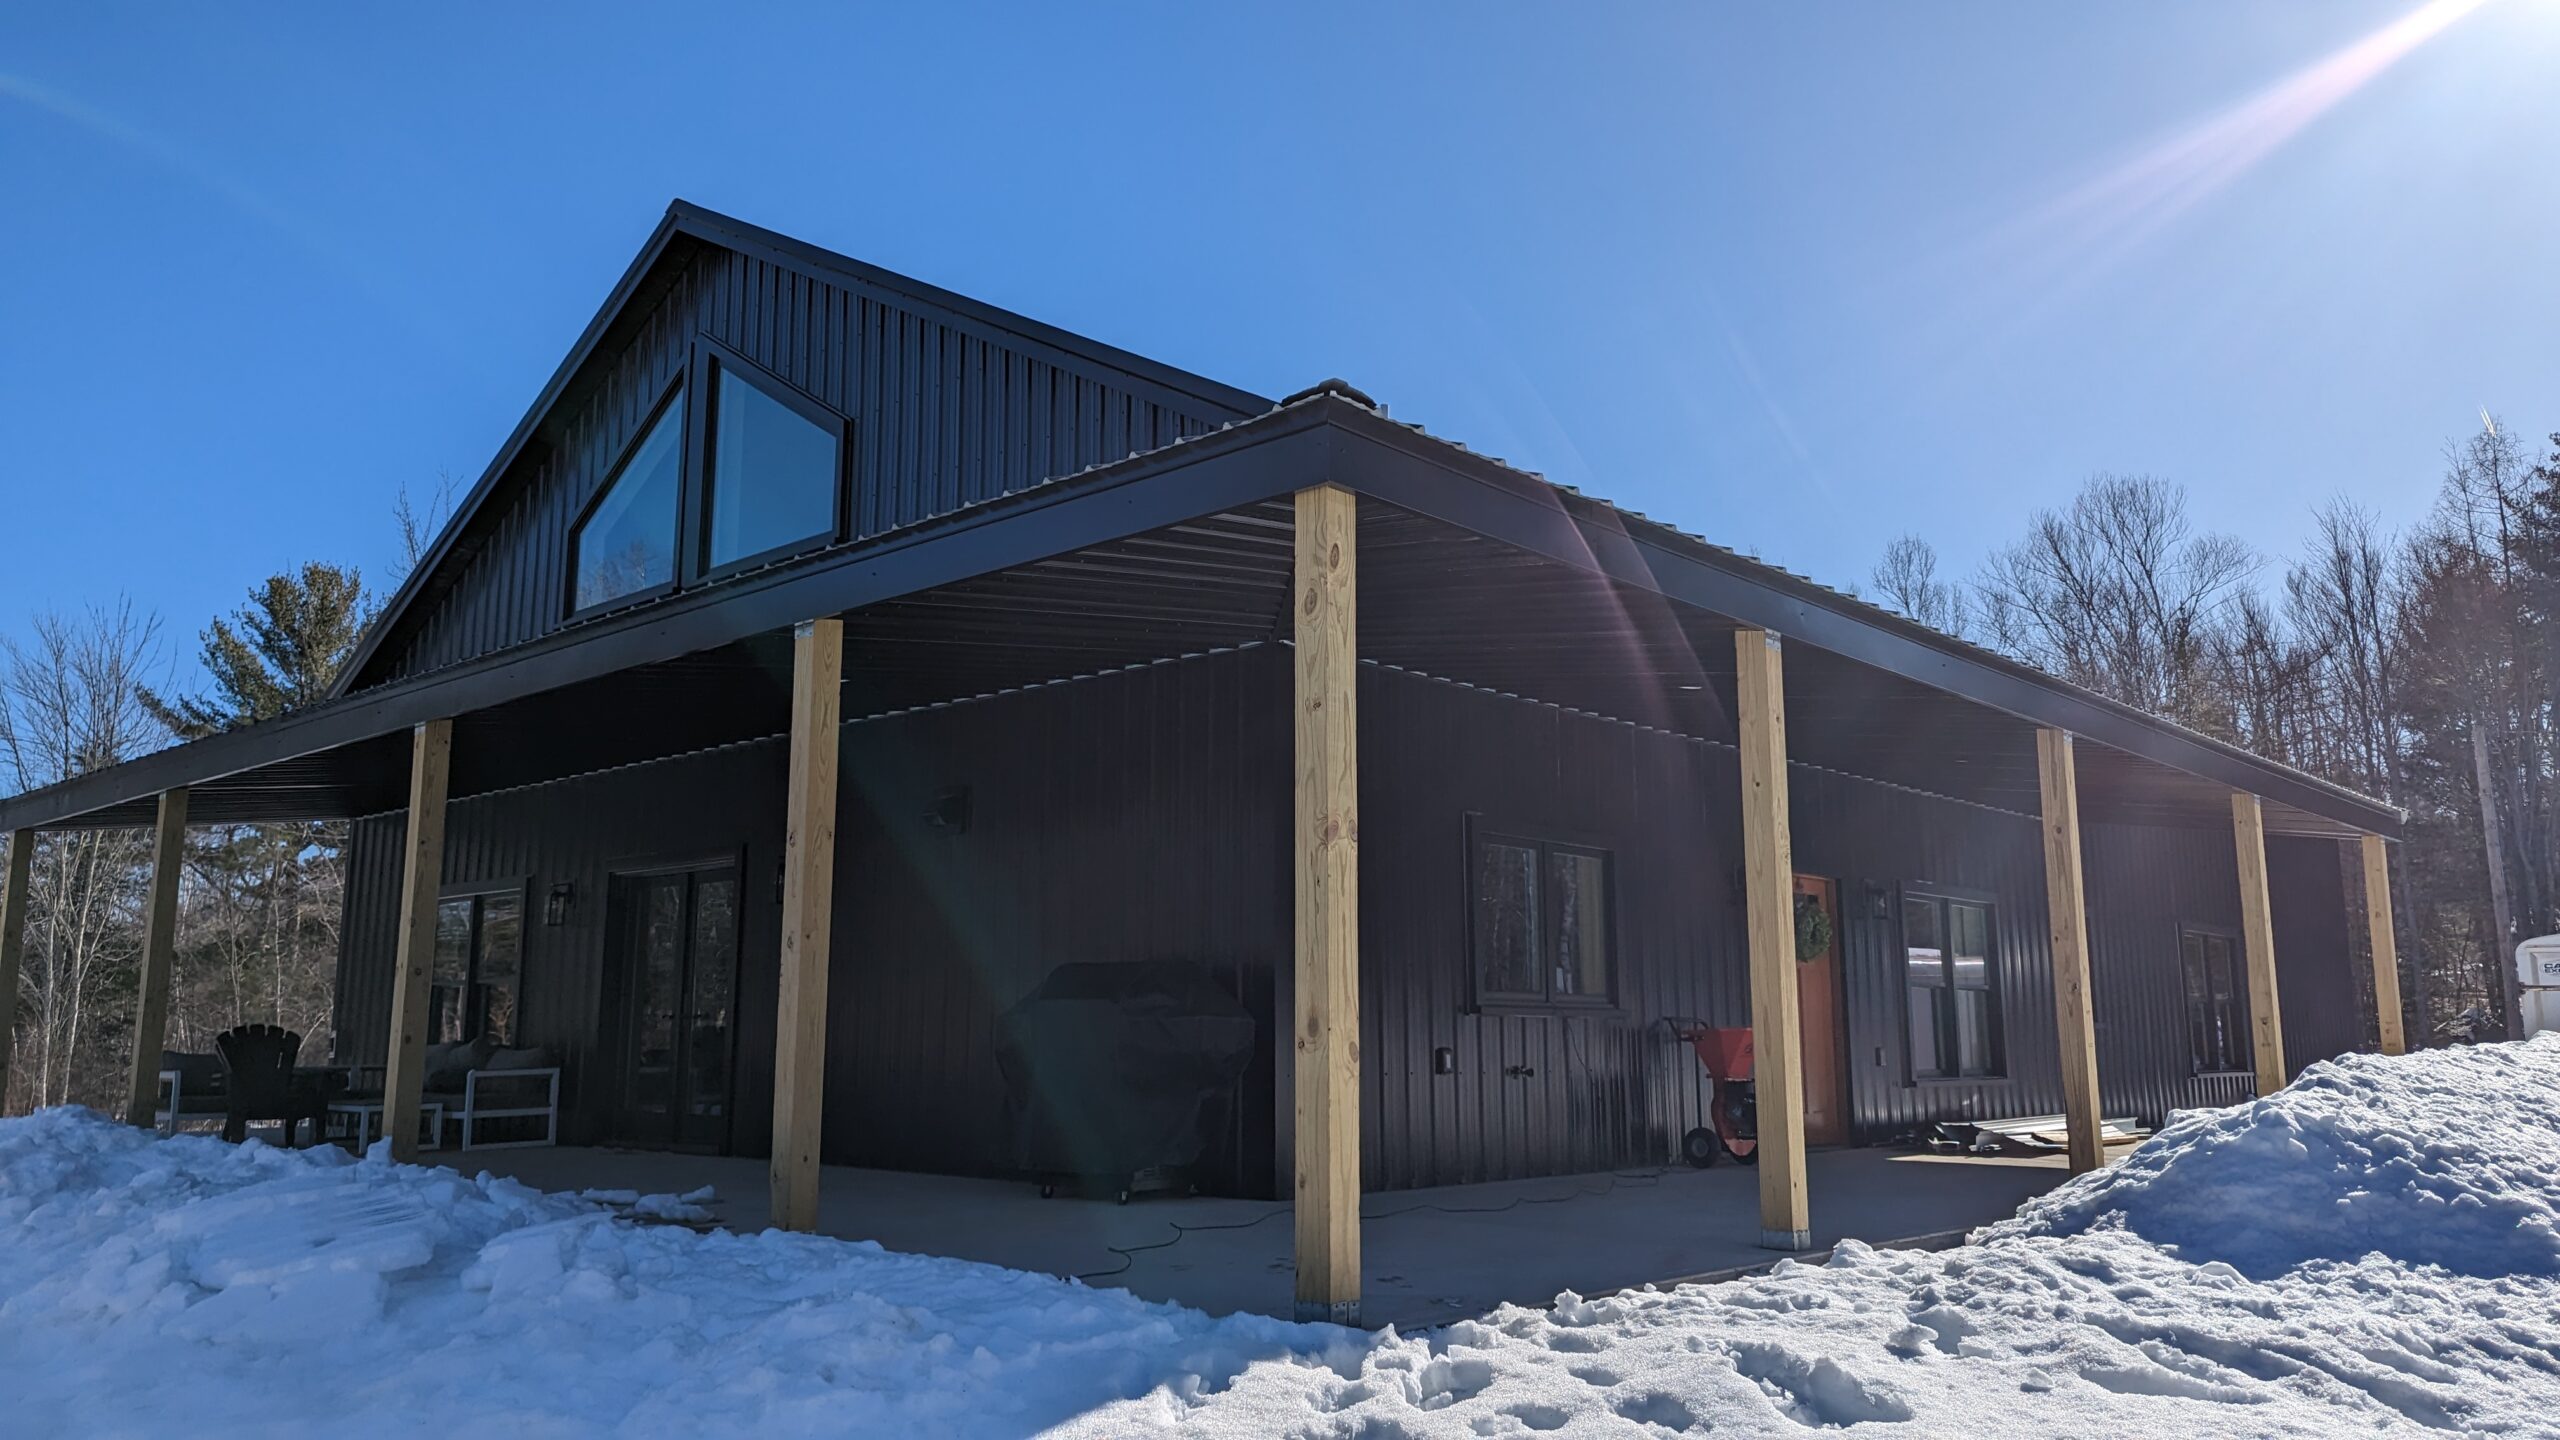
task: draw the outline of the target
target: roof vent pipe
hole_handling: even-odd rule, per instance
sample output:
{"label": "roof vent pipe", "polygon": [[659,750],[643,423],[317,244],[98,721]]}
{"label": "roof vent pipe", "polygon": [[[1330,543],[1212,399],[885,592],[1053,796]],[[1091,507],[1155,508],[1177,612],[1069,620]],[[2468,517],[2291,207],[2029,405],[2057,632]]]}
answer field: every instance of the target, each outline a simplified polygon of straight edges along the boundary
{"label": "roof vent pipe", "polygon": [[1329,394],[1384,415],[1385,408],[1366,393],[1339,378],[1329,378],[1290,395],[1280,402],[1280,408],[1285,408],[1319,395]]}

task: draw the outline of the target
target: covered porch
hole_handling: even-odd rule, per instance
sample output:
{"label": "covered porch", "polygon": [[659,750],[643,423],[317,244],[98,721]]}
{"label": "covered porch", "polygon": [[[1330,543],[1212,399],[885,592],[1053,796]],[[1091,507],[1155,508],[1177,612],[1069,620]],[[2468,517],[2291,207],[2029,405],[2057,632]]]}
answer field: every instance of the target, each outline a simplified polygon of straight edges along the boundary
{"label": "covered porch", "polygon": [[[1782,572],[1412,432],[1350,395],[1329,389],[1216,433],[814,556],[605,617],[0,804],[0,829],[156,824],[161,844],[135,1062],[135,1111],[148,1123],[186,823],[406,814],[387,1010],[387,1134],[414,1135],[447,805],[681,757],[762,745],[783,753],[745,796],[779,831],[778,853],[740,870],[775,890],[774,977],[736,1000],[770,1024],[769,1076],[733,1100],[741,1159],[528,1151],[491,1161],[573,1188],[720,1189],[733,1229],[770,1223],[1069,1273],[1098,1274],[1184,1213],[1239,1225],[1143,1253],[1108,1281],[1215,1308],[1276,1309],[1275,1286],[1303,1317],[1370,1321],[1710,1273],[1852,1237],[1893,1241],[1995,1219],[2062,1169],[1968,1169],[1806,1144],[1792,880],[1800,868],[1789,791],[1846,779],[2035,826],[2044,914],[2013,904],[2014,927],[2050,938],[2048,977],[2005,1019],[2020,1052],[2052,1070],[2072,1134],[2071,1169],[2098,1165],[2100,1093],[2080,820],[2198,827],[2233,845],[2261,1092],[2285,1081],[2264,836],[2362,837],[2370,865],[2397,818],[2369,802],[2135,714]],[[1237,692],[1260,707],[1234,734],[1287,769],[1268,867],[1294,906],[1274,975],[1283,1204],[1187,1201],[1117,1210],[1037,1203],[1023,1187],[820,1166],[836,934],[838,772],[847,730],[894,717],[1203,655],[1286,648],[1285,682]],[[1362,771],[1359,695],[1384,674],[1587,717],[1712,751],[1718,779],[1704,830],[1733,837],[1657,888],[1729,894],[1746,920],[1747,1017],[1758,1051],[1759,1169],[1667,1174],[1549,1207],[1589,1179],[1517,1180],[1433,1207],[1434,1189],[1363,1194],[1388,1093],[1452,1073],[1535,1080],[1538,1062],[1418,1041],[1398,1074],[1375,1069],[1380,1016],[1363,1014],[1361,808],[1394,774]],[[2384,909],[2372,918],[2376,990],[2393,974]],[[574,928],[601,895],[552,891]],[[19,928],[21,869],[0,919],[0,948]],[[1721,933],[1663,953],[1675,959],[1724,947]],[[2384,1043],[2396,1049],[2397,999],[2387,999]]]}
{"label": "covered porch", "polygon": [[[1729,1277],[1766,1268],[1782,1256],[1760,1246],[1754,1173],[1727,1166],[1614,1172],[1370,1194],[1363,1206],[1363,1323],[1412,1329],[1480,1315],[1504,1302],[1543,1307],[1566,1289],[1588,1297],[1626,1288]],[[1293,1223],[1287,1203],[1198,1197],[1117,1204],[1108,1199],[1042,1198],[1025,1183],[826,1165],[813,1230],[845,1240],[873,1240],[890,1250],[962,1259],[1072,1278],[1214,1313],[1293,1314]],[[1851,1238],[1882,1248],[1944,1246],[2070,1177],[2064,1156],[1998,1157],[1842,1148],[1807,1156],[1814,1254]],[[604,1148],[566,1147],[429,1158],[556,1192],[595,1190],[684,1195],[710,1186],[709,1225],[749,1233],[772,1223],[765,1165],[758,1160]]]}

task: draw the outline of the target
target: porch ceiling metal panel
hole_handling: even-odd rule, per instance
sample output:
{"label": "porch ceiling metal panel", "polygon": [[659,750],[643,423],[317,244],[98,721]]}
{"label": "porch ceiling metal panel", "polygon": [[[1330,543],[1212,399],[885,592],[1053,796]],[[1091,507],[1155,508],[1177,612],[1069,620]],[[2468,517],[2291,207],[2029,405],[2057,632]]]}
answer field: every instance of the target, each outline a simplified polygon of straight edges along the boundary
{"label": "porch ceiling metal panel", "polygon": [[[285,759],[248,771],[202,779],[190,786],[188,822],[198,826],[287,820],[347,818],[404,804],[410,742],[406,730]],[[153,823],[157,791],[135,794],[60,823],[62,828],[140,828]]]}
{"label": "porch ceiling metal panel", "polygon": [[[1361,626],[1364,659],[1728,744],[1734,742],[1732,619],[1644,587],[1391,506],[1372,503],[1363,510]],[[1808,642],[1787,649],[1786,682],[1790,758],[1805,764],[2028,815],[2041,809],[2033,720]],[[2079,757],[2084,813],[2089,820],[2217,828],[2228,824],[2230,786],[2084,736]],[[2292,834],[2349,836],[2362,832],[2354,825],[2270,797],[2269,828]]]}
{"label": "porch ceiling metal panel", "polygon": [[[582,712],[608,728],[698,704],[716,711],[703,729],[723,730],[721,685],[770,673],[749,657],[754,641],[814,615],[847,615],[976,581],[990,606],[1012,601],[1033,611],[1000,611],[1011,630],[1068,620],[1070,633],[1020,646],[1045,665],[1131,663],[1162,657],[1161,643],[1233,643],[1269,637],[1285,610],[1286,574],[1275,569],[1268,504],[1325,473],[1331,436],[1318,407],[1298,406],[943,516],[877,540],[756,571],[568,629],[510,650],[330,700],[276,720],[206,738],[0,801],[0,829],[121,826],[156,793],[177,786],[238,797],[236,811],[194,811],[202,820],[328,818],[382,808],[374,802],[376,741],[391,736],[405,777],[407,729],[427,719],[494,714],[473,723],[481,731],[511,715]],[[302,795],[261,787],[273,768],[310,758],[333,778]],[[914,704],[947,697],[920,680],[901,687],[887,667],[871,700]],[[1010,685],[1058,677],[1020,665],[984,667]],[[1269,616],[1254,624],[1249,593],[1278,573]],[[1201,601],[1201,576],[1223,569],[1224,602]],[[1101,636],[1107,627],[1120,639],[1075,656],[1074,633]],[[501,770],[508,783],[525,783],[545,766],[522,762]],[[971,635],[954,628],[950,649],[965,650]],[[890,638],[921,636],[920,628],[890,626]],[[687,657],[708,655],[707,669],[686,670]],[[1062,557],[1099,557],[1047,568]],[[474,783],[458,762],[457,784]]]}
{"label": "porch ceiling metal panel", "polygon": [[1404,426],[1365,406],[1337,400],[1333,407],[1341,431],[1373,443],[1342,446],[1338,479],[1367,495],[1559,564],[1664,596],[1684,608],[1762,628],[1941,694],[1968,711],[1999,711],[2031,726],[2049,725],[2221,789],[2248,789],[2268,802],[2269,819],[2315,834],[2399,833],[2403,816],[2388,805],[2116,702],[1811,581]]}

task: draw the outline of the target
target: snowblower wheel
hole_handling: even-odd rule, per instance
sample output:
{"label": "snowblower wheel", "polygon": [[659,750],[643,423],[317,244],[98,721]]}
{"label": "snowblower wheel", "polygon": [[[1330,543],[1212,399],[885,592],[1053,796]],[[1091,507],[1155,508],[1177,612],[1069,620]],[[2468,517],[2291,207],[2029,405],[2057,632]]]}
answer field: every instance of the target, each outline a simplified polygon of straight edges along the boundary
{"label": "snowblower wheel", "polygon": [[1693,1167],[1708,1168],[1716,1164],[1724,1148],[1717,1133],[1711,1127],[1697,1127],[1687,1132],[1683,1139],[1682,1150],[1684,1159]]}

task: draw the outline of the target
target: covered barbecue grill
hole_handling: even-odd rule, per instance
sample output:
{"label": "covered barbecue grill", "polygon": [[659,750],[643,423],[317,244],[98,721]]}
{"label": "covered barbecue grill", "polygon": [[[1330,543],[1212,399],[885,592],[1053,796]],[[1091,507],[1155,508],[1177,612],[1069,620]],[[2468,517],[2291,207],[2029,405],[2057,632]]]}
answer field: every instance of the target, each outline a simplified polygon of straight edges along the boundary
{"label": "covered barbecue grill", "polygon": [[1256,1021],[1205,965],[1189,961],[1074,962],[1058,966],[1004,1015],[996,1055],[1008,1089],[1015,1168],[1044,1180],[1044,1194],[1062,1180],[1126,1200],[1138,1192],[1189,1188],[1189,1174],[1233,1110],[1240,1080],[1256,1049]]}

